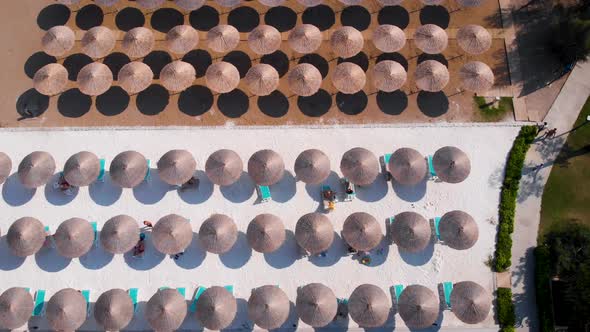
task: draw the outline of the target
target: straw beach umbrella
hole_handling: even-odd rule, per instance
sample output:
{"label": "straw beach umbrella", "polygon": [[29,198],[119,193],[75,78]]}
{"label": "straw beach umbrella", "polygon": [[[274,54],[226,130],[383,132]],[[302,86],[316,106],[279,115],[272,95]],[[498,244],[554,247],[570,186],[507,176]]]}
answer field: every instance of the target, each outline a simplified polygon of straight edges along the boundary
{"label": "straw beach umbrella", "polygon": [[94,231],[91,225],[87,220],[79,218],[71,218],[61,223],[53,236],[56,248],[60,255],[69,258],[76,258],[84,255],[92,248],[94,241]]}
{"label": "straw beach umbrella", "polygon": [[10,330],[19,328],[27,323],[31,316],[34,306],[33,299],[29,292],[25,288],[13,287],[5,290],[0,297],[0,328]]}
{"label": "straw beach umbrella", "polygon": [[268,25],[260,25],[249,33],[248,38],[248,43],[251,50],[255,53],[262,55],[269,54],[274,52],[280,48],[281,42],[282,40],[280,32],[272,26]]}
{"label": "straw beach umbrella", "polygon": [[305,63],[296,65],[289,73],[288,76],[288,81],[290,90],[294,93],[300,96],[310,96],[316,93],[320,88],[322,81],[322,76],[319,70],[315,66]]}
{"label": "straw beach umbrella", "polygon": [[198,44],[199,40],[199,35],[196,29],[189,25],[180,25],[174,27],[167,32],[166,37],[166,45],[171,52],[178,54],[184,54],[195,48]]}
{"label": "straw beach umbrella", "polygon": [[129,324],[133,317],[134,313],[134,307],[133,302],[125,290],[121,289],[111,289],[101,294],[97,300],[94,307],[94,316],[98,324],[107,331],[118,331],[124,329]]}
{"label": "straw beach umbrella", "polygon": [[394,25],[387,24],[383,24],[378,26],[373,32],[373,37],[372,35],[373,42],[376,48],[383,52],[396,52],[402,49],[405,45],[406,41],[406,37],[404,32],[398,27]]}
{"label": "straw beach umbrella", "polygon": [[403,0],[378,0],[379,3],[384,6],[397,6],[401,4]]}
{"label": "straw beach umbrella", "polygon": [[480,5],[484,3],[486,1],[484,0],[457,0],[457,1],[461,6],[468,7],[475,7]]}
{"label": "straw beach umbrella", "polygon": [[237,227],[232,218],[222,214],[214,214],[206,219],[200,227],[198,236],[201,245],[206,251],[217,254],[222,254],[231,250],[237,240],[238,234]]}
{"label": "straw beach umbrella", "polygon": [[320,213],[309,213],[300,217],[296,225],[295,234],[296,240],[299,246],[305,250],[311,255],[316,255],[326,251],[332,244],[334,237],[334,231],[333,226],[328,217]]}
{"label": "straw beach umbrella", "polygon": [[391,233],[395,243],[404,251],[414,253],[422,251],[427,247],[431,240],[431,228],[428,221],[420,214],[413,212],[402,212],[394,217],[393,223],[391,227]]}
{"label": "straw beach umbrella", "polygon": [[208,288],[202,293],[197,302],[197,308],[196,315],[201,324],[206,328],[212,330],[220,330],[229,326],[234,319],[237,311],[237,303],[235,298],[225,287],[214,286],[209,288]]}
{"label": "straw beach umbrella", "polygon": [[18,166],[18,175],[20,180],[24,187],[31,189],[34,189],[47,183],[53,175],[56,167],[54,159],[49,153],[42,151],[35,151],[25,157]]}
{"label": "straw beach umbrella", "polygon": [[148,88],[151,84],[154,76],[153,72],[149,66],[141,62],[135,61],[124,65],[121,69],[118,74],[118,81],[121,87],[128,93],[132,95],[140,92]]}
{"label": "straw beach umbrella", "polygon": [[12,168],[12,162],[9,156],[3,152],[0,152],[0,184],[4,183],[9,176],[11,172]]}
{"label": "straw beach umbrella", "polygon": [[55,26],[46,31],[42,39],[42,45],[43,51],[49,55],[54,56],[60,56],[64,55],[72,49],[75,43],[75,34],[72,29],[66,26]]}
{"label": "straw beach umbrella", "polygon": [[259,0],[260,3],[266,6],[271,7],[279,6],[285,2],[287,0]]}
{"label": "straw beach umbrella", "polygon": [[347,244],[353,248],[360,251],[370,251],[379,245],[383,237],[381,229],[376,219],[370,214],[363,212],[357,212],[348,216],[345,221],[343,226],[342,235]]}
{"label": "straw beach umbrella", "polygon": [[492,299],[490,295],[483,287],[476,283],[471,281],[464,281],[453,284],[450,300],[453,312],[457,318],[468,324],[476,324],[486,319],[489,314],[491,307]]}
{"label": "straw beach umbrella", "polygon": [[186,219],[176,214],[171,214],[161,218],[154,226],[152,232],[152,240],[154,245],[157,250],[164,254],[173,255],[184,251],[190,244],[193,238],[193,234],[190,222]]}
{"label": "straw beach umbrella", "polygon": [[209,179],[214,183],[221,186],[228,186],[236,182],[240,178],[243,171],[243,163],[239,155],[234,151],[225,149],[221,149],[211,154],[207,160],[205,166],[205,171]]}
{"label": "straw beach umbrella", "polygon": [[321,151],[316,149],[309,149],[300,153],[295,162],[294,169],[297,179],[298,179],[308,184],[318,184],[327,179],[331,171],[330,161],[327,155]]}
{"label": "straw beach umbrella", "polygon": [[338,56],[344,58],[348,58],[353,56],[359,53],[362,49],[364,44],[364,40],[361,32],[354,28],[350,26],[343,26],[334,31],[330,39],[330,44],[333,52]]}
{"label": "straw beach umbrella", "polygon": [[247,230],[247,239],[250,246],[256,251],[263,253],[268,253],[276,251],[282,245],[285,240],[286,236],[284,224],[280,218],[272,214],[265,214],[258,214],[249,224]]}
{"label": "straw beach umbrella", "polygon": [[270,330],[279,328],[288,318],[290,310],[290,302],[285,292],[278,287],[273,285],[264,285],[253,290],[248,301],[248,315],[251,320],[262,329]]}
{"label": "straw beach umbrella", "polygon": [[343,93],[348,94],[353,94],[363,89],[366,82],[366,77],[365,73],[361,67],[351,62],[343,62],[337,66],[332,76],[332,82],[334,86],[338,90]]}
{"label": "straw beach umbrella", "polygon": [[352,319],[360,326],[365,328],[382,326],[388,318],[391,307],[391,302],[381,288],[371,284],[364,284],[357,287],[350,296],[348,304],[349,312]]}
{"label": "straw beach umbrella", "polygon": [[189,151],[183,150],[170,150],[161,157],[157,164],[159,176],[165,182],[171,185],[181,185],[185,183],[193,177],[196,167],[196,162],[193,156]]}
{"label": "straw beach umbrella", "polygon": [[459,72],[463,87],[467,90],[475,92],[480,93],[487,91],[494,85],[494,75],[492,71],[489,66],[482,62],[477,61],[473,61],[467,63],[463,65]]}
{"label": "straw beach umbrella", "polygon": [[81,41],[82,47],[83,52],[89,56],[93,58],[101,58],[106,56],[115,47],[116,41],[115,37],[113,33],[110,29],[103,26],[98,26],[92,28],[85,33]]}
{"label": "straw beach umbrella", "polygon": [[305,54],[313,52],[319,48],[323,40],[322,34],[320,30],[315,26],[311,24],[301,24],[303,25],[298,25],[289,32],[288,41],[291,48],[297,52]]}
{"label": "straw beach umbrella", "polygon": [[120,1],[118,0],[94,0],[97,5],[104,6],[108,6],[106,7],[112,6],[118,3]]}
{"label": "straw beach umbrella", "polygon": [[426,177],[427,167],[426,159],[416,150],[409,148],[399,148],[392,155],[389,162],[389,169],[394,179],[399,183],[406,185],[415,185],[420,182]]}
{"label": "straw beach umbrella", "polygon": [[297,292],[296,307],[297,312],[300,319],[307,324],[313,327],[323,327],[330,323],[336,315],[338,307],[337,299],[332,290],[328,287],[319,283],[312,283],[305,286],[298,288]]}
{"label": "straw beach umbrella", "polygon": [[77,78],[77,82],[79,86],[79,90],[83,93],[92,96],[97,96],[103,94],[111,87],[113,80],[113,75],[109,67],[102,63],[94,62],[83,67],[78,74]]}
{"label": "straw beach umbrella", "polygon": [[178,60],[166,65],[162,70],[160,74],[160,79],[163,86],[170,91],[175,92],[180,92],[186,89],[191,86],[195,79],[196,75],[196,71],[194,67],[189,63]]}
{"label": "straw beach umbrella", "polygon": [[115,157],[110,165],[110,169],[109,169],[111,180],[123,188],[132,188],[140,184],[144,180],[148,170],[147,160],[143,155],[135,151],[127,151],[120,153]]}
{"label": "straw beach umbrella", "polygon": [[456,38],[459,45],[465,52],[476,55],[481,54],[488,50],[491,46],[492,40],[491,34],[487,30],[481,26],[477,25],[467,25],[460,28],[457,32]]}
{"label": "straw beach umbrella", "polygon": [[455,147],[449,146],[440,148],[436,151],[433,157],[433,166],[438,178],[445,182],[452,183],[459,183],[465,180],[469,176],[471,168],[471,164],[468,156],[461,150]]}
{"label": "straw beach umbrella", "polygon": [[445,30],[434,24],[427,24],[418,27],[415,31],[414,36],[414,41],[417,47],[424,52],[430,54],[437,54],[442,52],[447,47],[448,43],[448,37]]}
{"label": "straw beach umbrella", "polygon": [[217,52],[223,53],[228,52],[232,50],[238,46],[240,39],[239,31],[234,27],[230,25],[219,25],[214,27],[207,32],[207,37],[208,47],[213,50]]}
{"label": "straw beach umbrella", "polygon": [[404,289],[399,298],[398,307],[399,314],[409,328],[413,328],[418,329],[430,327],[435,322],[438,317],[440,309],[440,304],[434,292],[428,288],[421,285],[410,285]]}
{"label": "straw beach umbrella", "polygon": [[122,49],[129,57],[134,58],[143,57],[150,53],[154,47],[155,43],[155,38],[153,33],[150,29],[143,27],[137,27],[132,29],[125,33],[122,43]]}
{"label": "straw beach umbrella", "polygon": [[65,5],[71,5],[76,4],[80,2],[80,0],[57,0],[57,2]]}
{"label": "straw beach umbrella", "polygon": [[165,0],[136,0],[136,1],[139,5],[139,6],[143,7],[147,9],[153,9],[157,8],[161,6],[165,3]]}
{"label": "straw beach umbrella", "polygon": [[63,92],[68,82],[68,74],[67,70],[63,65],[55,63],[51,63],[44,66],[37,71],[34,76],[33,81],[34,86],[36,90],[40,93],[44,95],[51,96],[56,95]]}
{"label": "straw beach umbrella", "polygon": [[436,92],[440,91],[448,84],[449,80],[449,73],[447,67],[439,62],[434,60],[427,60],[417,65],[414,75],[414,78],[416,82],[417,87],[422,90],[432,92]]}
{"label": "straw beach umbrella", "polygon": [[361,186],[373,184],[379,172],[379,162],[376,156],[368,150],[363,148],[358,147],[348,150],[343,156],[340,165],[341,171],[344,177],[348,179],[353,184]]}
{"label": "straw beach umbrella", "polygon": [[443,1],[445,0],[421,0],[422,3],[427,6],[433,6],[440,5],[445,2]]}
{"label": "straw beach umbrella", "polygon": [[156,292],[149,300],[146,305],[145,316],[151,328],[157,331],[173,331],[179,328],[185,319],[187,312],[187,304],[185,298],[175,289],[161,289]]}
{"label": "straw beach umbrella", "polygon": [[407,74],[403,66],[397,62],[390,60],[385,60],[376,64],[373,69],[373,83],[375,87],[379,90],[386,92],[392,92],[397,90],[401,88],[405,83],[407,79]]}
{"label": "straw beach umbrella", "polygon": [[258,96],[266,96],[270,94],[275,91],[278,86],[279,82],[279,75],[275,68],[270,65],[266,64],[256,64],[249,69],[245,77],[245,81],[251,93]]}
{"label": "straw beach umbrella", "polygon": [[205,4],[206,0],[174,0],[176,5],[181,8],[188,11],[192,11],[200,8]]}
{"label": "straw beach umbrella", "polygon": [[127,215],[118,215],[108,220],[103,226],[100,233],[100,239],[102,247],[107,251],[113,254],[123,254],[131,250],[139,242],[140,230],[137,221],[133,218]]}
{"label": "straw beach umbrella", "polygon": [[451,211],[444,214],[440,219],[439,226],[440,237],[444,244],[456,250],[465,250],[471,248],[477,242],[479,234],[477,223],[475,221],[472,216],[462,211]]}
{"label": "straw beach umbrella", "polygon": [[71,288],[67,288],[59,291],[51,297],[47,304],[45,315],[52,329],[56,331],[74,331],[80,328],[86,319],[87,315],[87,307],[85,297],[78,291]]}
{"label": "straw beach umbrella", "polygon": [[216,3],[223,7],[233,7],[239,5],[241,2],[241,0],[215,0]]}
{"label": "straw beach umbrella", "polygon": [[299,3],[306,7],[313,7],[318,5],[322,3],[324,1],[322,0],[297,0]]}
{"label": "straw beach umbrella", "polygon": [[82,151],[71,156],[65,163],[63,174],[66,181],[71,185],[78,187],[87,186],[94,182],[99,176],[101,166],[99,158],[93,153],[86,151]]}
{"label": "straw beach umbrella", "polygon": [[230,92],[235,89],[238,85],[240,80],[240,75],[238,69],[232,64],[228,62],[221,61],[211,65],[207,68],[205,77],[207,86],[212,90],[218,93],[226,93]]}
{"label": "straw beach umbrella", "polygon": [[39,251],[43,246],[46,240],[46,236],[43,224],[37,219],[30,217],[24,217],[15,221],[8,230],[6,238],[8,246],[13,254],[20,257],[25,257],[33,255]]}
{"label": "straw beach umbrella", "polygon": [[285,166],[281,156],[273,150],[266,149],[264,150],[260,150],[254,153],[250,158],[248,162],[248,173],[257,185],[268,186],[272,185],[278,182],[283,178]]}

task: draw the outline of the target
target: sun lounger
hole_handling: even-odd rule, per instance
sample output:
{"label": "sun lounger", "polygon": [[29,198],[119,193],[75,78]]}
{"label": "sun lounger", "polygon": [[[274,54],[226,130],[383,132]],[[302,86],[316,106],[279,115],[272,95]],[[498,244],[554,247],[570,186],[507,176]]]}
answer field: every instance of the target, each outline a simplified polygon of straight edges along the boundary
{"label": "sun lounger", "polygon": [[90,291],[88,290],[82,290],[81,292],[84,297],[86,301],[87,316],[90,316]]}
{"label": "sun lounger", "polygon": [[444,282],[442,283],[443,287],[443,291],[445,300],[445,304],[447,309],[451,309],[451,304],[450,299],[453,288],[453,286],[452,282]]}
{"label": "sun lounger", "polygon": [[228,285],[223,287],[227,290],[233,295],[234,289],[233,285]]}
{"label": "sun lounger", "polygon": [[338,305],[339,304],[347,305],[348,303],[348,299],[340,298],[338,298],[337,301]]}
{"label": "sun lounger", "polygon": [[206,290],[206,288],[201,286],[199,286],[195,293],[193,300],[191,303],[191,305],[189,307],[189,311],[192,312],[196,312],[196,308],[197,302],[202,293]]}
{"label": "sun lounger", "polygon": [[257,190],[262,202],[267,202],[271,200],[272,200],[270,189],[268,186],[257,186]]}
{"label": "sun lounger", "polygon": [[51,248],[55,247],[53,236],[51,234],[51,230],[49,226],[45,226],[44,228],[46,235],[46,245]]}
{"label": "sun lounger", "polygon": [[429,177],[434,180],[438,180],[433,164],[433,158],[432,156],[428,156],[427,158],[428,170]]}
{"label": "sun lounger", "polygon": [[[321,188],[321,195],[323,203],[323,209],[329,211],[334,210],[335,206],[336,198],[335,192],[333,191],[329,185],[323,185]],[[331,195],[329,194],[332,193]]]}
{"label": "sun lounger", "polygon": [[392,154],[384,154],[380,159],[381,166],[382,170],[382,172],[386,180],[387,181],[391,180],[392,176],[388,169],[389,162],[391,158]]}
{"label": "sun lounger", "polygon": [[91,222],[91,225],[93,229],[94,233],[94,247],[98,247],[99,242],[98,229],[97,222]]}
{"label": "sun lounger", "polygon": [[404,289],[404,286],[402,285],[396,285],[395,284],[394,289],[396,300],[396,302],[399,303],[399,298],[401,295]]}
{"label": "sun lounger", "polygon": [[136,288],[132,288],[128,290],[128,294],[130,297],[133,303],[134,311],[134,313],[137,312],[138,306],[138,289]]}
{"label": "sun lounger", "polygon": [[106,160],[104,159],[100,159],[100,169],[98,177],[97,176],[97,181],[102,182],[104,182],[105,172],[106,174],[106,167],[105,169],[106,164]]}
{"label": "sun lounger", "polygon": [[[344,187],[344,195],[345,193],[344,201],[347,202],[352,201],[356,196],[356,194],[355,185],[351,183],[348,179],[344,178],[343,177],[340,181]],[[352,192],[350,193],[347,192],[349,188],[350,188]]]}
{"label": "sun lounger", "polygon": [[149,159],[147,159],[147,171],[145,176],[144,181],[149,182],[151,178],[151,170],[150,165],[151,163]]}
{"label": "sun lounger", "polygon": [[34,303],[34,307],[32,315],[33,316],[37,317],[38,316],[43,316],[45,312],[45,306],[44,308],[46,290],[37,290],[35,296]]}
{"label": "sun lounger", "polygon": [[441,241],[440,240],[440,236],[439,225],[441,218],[439,217],[434,217],[433,220],[434,225],[434,229],[437,240]]}

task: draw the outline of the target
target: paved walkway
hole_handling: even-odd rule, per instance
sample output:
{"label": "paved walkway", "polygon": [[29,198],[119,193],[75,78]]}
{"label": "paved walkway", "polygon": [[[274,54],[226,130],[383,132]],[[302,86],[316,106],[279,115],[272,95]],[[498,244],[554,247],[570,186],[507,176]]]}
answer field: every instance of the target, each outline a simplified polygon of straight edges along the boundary
{"label": "paved walkway", "polygon": [[[537,243],[537,235],[539,226],[542,194],[553,164],[567,138],[568,132],[572,127],[581,109],[590,93],[590,83],[587,78],[590,77],[590,62],[576,65],[545,119],[549,128],[557,128],[557,136],[553,139],[535,142],[527,153],[521,181],[516,214],[516,225],[513,237],[512,260],[512,288],[516,305],[517,325],[519,331],[538,331],[534,290],[534,265],[533,250]],[[544,162],[544,167],[535,172],[534,167]]]}

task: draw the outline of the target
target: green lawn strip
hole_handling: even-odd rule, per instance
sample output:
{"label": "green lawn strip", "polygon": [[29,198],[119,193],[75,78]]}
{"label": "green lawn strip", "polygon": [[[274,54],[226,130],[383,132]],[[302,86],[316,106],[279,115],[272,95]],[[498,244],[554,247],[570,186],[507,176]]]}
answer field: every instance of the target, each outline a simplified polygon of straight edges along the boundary
{"label": "green lawn strip", "polygon": [[539,323],[539,328],[541,332],[550,332],[554,331],[552,304],[550,289],[550,276],[551,272],[550,263],[550,251],[548,247],[544,245],[542,245],[535,248],[534,254],[535,256],[535,282],[536,300]]}
{"label": "green lawn strip", "polygon": [[512,292],[510,288],[497,288],[497,305],[498,319],[500,327],[500,331],[509,332],[514,330],[514,326],[516,322],[515,310],[512,298]]}
{"label": "green lawn strip", "polygon": [[501,97],[498,102],[487,102],[485,98],[480,96],[474,96],[474,103],[478,110],[477,115],[478,113],[482,121],[496,121],[500,120],[509,112],[513,112],[513,106],[512,97]]}

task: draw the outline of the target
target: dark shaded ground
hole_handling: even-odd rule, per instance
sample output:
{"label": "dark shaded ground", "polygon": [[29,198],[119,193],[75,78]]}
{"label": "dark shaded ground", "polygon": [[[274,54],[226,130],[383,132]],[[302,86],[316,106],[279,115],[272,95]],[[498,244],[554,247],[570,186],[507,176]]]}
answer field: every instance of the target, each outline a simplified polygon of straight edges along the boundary
{"label": "dark shaded ground", "polygon": [[188,115],[193,116],[197,116],[202,115],[209,111],[213,105],[214,99],[212,92],[208,88],[204,86],[198,85],[194,85],[189,88],[181,93],[179,98],[178,105],[180,111]]}
{"label": "dark shaded ground", "polygon": [[287,7],[283,6],[271,7],[265,14],[264,17],[265,24],[270,25],[274,27],[281,32],[289,31],[294,28],[297,22],[297,13],[291,9]]}
{"label": "dark shaded ground", "polygon": [[30,89],[25,92],[17,98],[16,106],[17,112],[20,116],[20,119],[35,117],[42,115],[47,109],[49,105],[49,97],[41,94],[34,89]]}
{"label": "dark shaded ground", "polygon": [[339,110],[343,113],[349,115],[355,115],[359,114],[363,112],[367,106],[368,102],[368,98],[365,92],[362,90],[354,94],[346,94],[339,92],[336,95],[336,103]]}
{"label": "dark shaded ground", "polygon": [[317,6],[308,8],[303,12],[302,17],[302,22],[305,24],[311,24],[315,26],[322,31],[328,30],[335,24],[336,20],[334,11],[329,7],[325,5],[319,5]]}
{"label": "dark shaded ground", "polygon": [[74,88],[66,91],[59,96],[57,106],[59,113],[66,117],[72,118],[76,118],[80,117],[89,112],[92,105],[92,98],[84,94],[78,89]]}
{"label": "dark shaded ground", "polygon": [[258,97],[257,104],[261,112],[268,116],[275,118],[279,118],[287,114],[289,107],[289,100],[284,94],[276,90],[267,96],[262,96]]}
{"label": "dark shaded ground", "polygon": [[320,72],[323,78],[325,79],[328,74],[329,70],[329,66],[328,61],[321,56],[317,54],[313,53],[309,54],[307,54],[300,58],[298,62],[298,64],[300,64],[307,63],[312,65],[317,68]]}
{"label": "dark shaded ground", "polygon": [[96,107],[98,111],[102,114],[106,116],[112,116],[117,115],[121,113],[126,110],[129,104],[130,100],[129,96],[122,88],[117,86],[112,86],[108,91],[101,95],[96,98]]}
{"label": "dark shaded ground", "polygon": [[368,69],[369,65],[369,59],[367,55],[363,52],[359,52],[358,54],[352,57],[348,58],[338,58],[337,64],[338,63],[339,64],[343,62],[351,62],[361,67],[365,73]]}
{"label": "dark shaded ground", "polygon": [[206,70],[212,63],[212,57],[206,50],[198,49],[197,50],[193,50],[186,54],[182,59],[182,61],[189,63],[195,68],[196,73],[196,77],[199,78],[205,76]]}
{"label": "dark shaded ground", "polygon": [[258,26],[260,22],[260,18],[258,12],[254,9],[250,7],[244,6],[232,10],[229,14],[227,20],[229,25],[233,26],[240,32],[249,32]]}
{"label": "dark shaded ground", "polygon": [[397,26],[401,29],[405,29],[409,25],[410,17],[408,11],[404,8],[400,6],[386,6],[381,9],[378,14],[378,24],[388,24]]}
{"label": "dark shaded ground", "polygon": [[151,69],[154,75],[154,79],[159,79],[160,73],[163,68],[168,64],[172,62],[172,57],[167,52],[163,51],[153,51],[146,56],[143,60],[144,63],[148,65]]}
{"label": "dark shaded ground", "polygon": [[219,12],[215,8],[208,6],[204,6],[192,12],[189,15],[189,21],[191,26],[198,30],[203,31],[208,31],[219,24]]}
{"label": "dark shaded ground", "polygon": [[245,52],[239,51],[233,51],[226,54],[223,58],[223,60],[232,64],[237,68],[240,74],[240,78],[244,78],[251,67],[252,66],[252,62],[249,56]]}
{"label": "dark shaded ground", "polygon": [[71,81],[77,81],[77,76],[79,72],[82,68],[88,64],[92,63],[94,61],[90,57],[86,55],[81,53],[76,53],[78,54],[73,54],[69,56],[64,60],[63,65],[68,71],[68,79]]}
{"label": "dark shaded ground", "polygon": [[228,93],[220,94],[218,98],[217,105],[220,112],[229,118],[238,118],[245,114],[248,110],[249,106],[249,98],[244,92],[239,89],[235,89]]}
{"label": "dark shaded ground", "polygon": [[395,52],[396,53],[383,53],[378,56],[376,60],[376,63],[386,60],[396,61],[397,62],[403,66],[406,71],[408,70],[408,62],[404,56],[399,53]]}
{"label": "dark shaded ground", "polygon": [[323,115],[327,113],[332,105],[332,100],[331,96],[326,90],[320,89],[317,93],[311,96],[305,97],[300,96],[297,100],[297,104],[301,112],[306,115],[312,117],[318,117]]}
{"label": "dark shaded ground", "polygon": [[170,96],[168,91],[162,86],[157,84],[153,84],[145,90],[139,93],[136,100],[137,107],[140,112],[145,115],[156,115],[162,112],[166,107],[168,105]]}
{"label": "dark shaded ground", "polygon": [[166,33],[175,26],[184,24],[184,17],[182,13],[175,9],[171,8],[161,8],[154,12],[151,18],[151,22],[152,28],[163,33]]}
{"label": "dark shaded ground", "polygon": [[283,77],[288,72],[289,68],[289,59],[287,55],[282,51],[278,50],[273,53],[262,56],[260,63],[271,65],[279,73],[279,77]]}
{"label": "dark shaded ground", "polygon": [[448,28],[450,21],[450,15],[448,11],[445,7],[441,6],[424,6],[420,11],[420,21],[422,25],[429,24],[434,24],[444,29]]}
{"label": "dark shaded ground", "polygon": [[64,5],[58,4],[53,4],[42,9],[39,14],[37,18],[37,25],[43,30],[47,30],[55,26],[62,25],[66,24],[70,17],[71,13],[68,7]]}
{"label": "dark shaded ground", "polygon": [[88,30],[94,27],[102,25],[104,19],[104,15],[102,9],[96,5],[91,4],[84,7],[77,11],[76,16],[76,26],[83,30]]}
{"label": "dark shaded ground", "polygon": [[129,7],[123,9],[118,12],[115,19],[115,23],[118,29],[124,31],[128,31],[134,28],[144,26],[145,22],[145,17],[142,12],[138,9],[133,7]]}
{"label": "dark shaded ground", "polygon": [[398,91],[388,92],[379,91],[376,96],[378,106],[383,113],[390,115],[398,115],[402,113],[406,109],[408,105],[408,97],[403,91],[397,90]]}
{"label": "dark shaded ground", "polygon": [[118,74],[121,68],[125,65],[132,61],[130,59],[128,56],[124,54],[119,52],[115,52],[108,55],[104,58],[103,63],[108,66],[111,71],[113,75],[114,80],[118,80]]}
{"label": "dark shaded ground", "polygon": [[37,52],[30,56],[25,63],[24,68],[25,73],[28,77],[32,79],[37,71],[46,65],[52,63],[56,63],[57,59],[53,56],[51,56],[43,52]]}
{"label": "dark shaded ground", "polygon": [[369,26],[371,22],[371,16],[368,10],[361,6],[347,6],[342,12],[340,16],[342,26],[351,26],[355,28],[360,31],[366,30]]}

